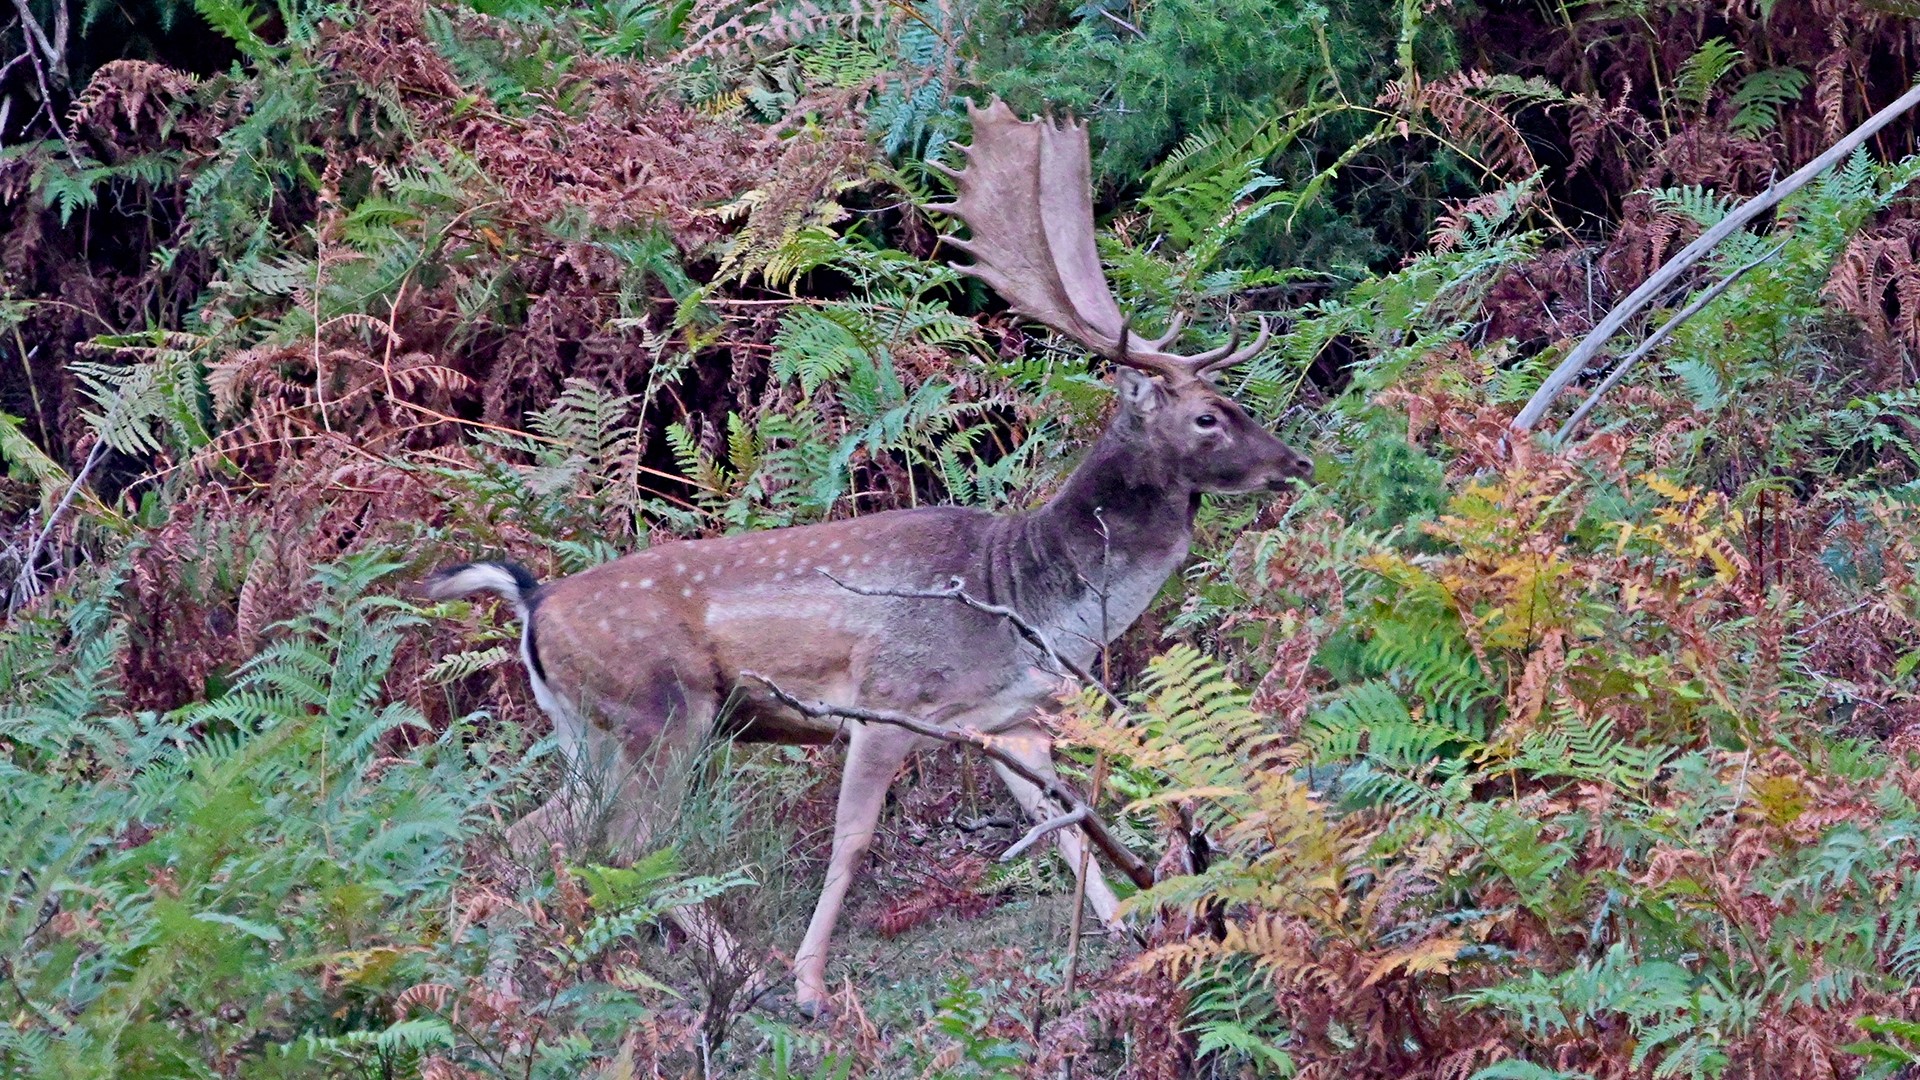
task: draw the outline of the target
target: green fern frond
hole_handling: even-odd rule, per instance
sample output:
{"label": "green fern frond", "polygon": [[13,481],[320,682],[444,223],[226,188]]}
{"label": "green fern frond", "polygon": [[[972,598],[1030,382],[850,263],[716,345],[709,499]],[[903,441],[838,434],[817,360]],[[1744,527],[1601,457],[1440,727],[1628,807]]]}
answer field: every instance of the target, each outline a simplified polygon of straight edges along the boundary
{"label": "green fern frond", "polygon": [[1656,189],[1652,193],[1656,206],[1664,212],[1676,213],[1705,228],[1718,224],[1742,200],[1736,195],[1726,195],[1711,191],[1700,185],[1687,185],[1682,187]]}
{"label": "green fern frond", "polygon": [[26,435],[20,419],[0,411],[0,464],[4,464],[8,475],[16,480],[35,485],[39,490],[43,514],[49,511],[72,483],[66,471]]}
{"label": "green fern frond", "polygon": [[1723,38],[1715,37],[1708,40],[1681,64],[1675,79],[1674,92],[1681,100],[1697,106],[1705,105],[1719,82],[1739,64],[1746,54]]}
{"label": "green fern frond", "polygon": [[1800,101],[1809,82],[1808,76],[1798,68],[1782,67],[1756,71],[1742,80],[1730,98],[1736,112],[1729,128],[1733,133],[1744,138],[1757,138],[1776,127],[1780,108]]}
{"label": "green fern frond", "polygon": [[430,684],[439,685],[458,681],[483,671],[509,664],[515,659],[512,647],[505,645],[496,645],[490,647],[448,654],[429,668],[423,678]]}

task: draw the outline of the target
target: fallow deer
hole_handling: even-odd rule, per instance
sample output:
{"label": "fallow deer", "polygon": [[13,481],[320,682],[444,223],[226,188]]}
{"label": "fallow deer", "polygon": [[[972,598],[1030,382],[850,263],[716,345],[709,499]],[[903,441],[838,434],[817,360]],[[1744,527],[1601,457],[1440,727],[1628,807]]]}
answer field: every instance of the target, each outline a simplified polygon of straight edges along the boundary
{"label": "fallow deer", "polygon": [[[1187,555],[1200,494],[1279,491],[1308,473],[1309,463],[1215,389],[1208,376],[1258,353],[1267,339],[1188,356],[1163,351],[1180,328],[1134,346],[1095,252],[1086,128],[1017,119],[1003,103],[973,112],[974,138],[953,202],[935,207],[970,226],[971,240],[948,240],[975,261],[966,268],[1024,314],[1113,362],[1118,404],[1104,433],[1054,497],[1035,510],[997,515],[952,506],[900,510],[821,524],[658,546],[544,585],[506,563],[471,563],[439,572],[425,586],[438,599],[489,589],[513,601],[523,622],[522,653],[537,701],[552,717],[571,759],[641,778],[717,733],[745,740],[848,743],[825,885],[795,960],[798,1004],[811,1009],[823,1003],[828,945],[846,893],[872,839],[888,788],[907,757],[929,741],[895,726],[814,720],[786,707],[742,673],[754,672],[802,699],[906,712],[948,727],[989,733],[1029,769],[1052,776],[1050,738],[1035,716],[1061,688],[1061,673],[1005,619],[957,602],[870,594],[938,589],[958,580],[970,596],[1017,611],[1068,662],[1083,666],[1134,622]],[[612,832],[636,844],[646,802],[664,798],[652,781],[633,780],[617,793]],[[517,835],[538,838],[571,813],[571,787],[514,827]],[[1035,821],[1051,816],[1034,784],[996,765],[1006,786]],[[1086,890],[1097,916],[1113,926],[1117,899],[1097,870]],[[1081,834],[1067,828],[1053,834],[1070,867],[1083,867]]]}

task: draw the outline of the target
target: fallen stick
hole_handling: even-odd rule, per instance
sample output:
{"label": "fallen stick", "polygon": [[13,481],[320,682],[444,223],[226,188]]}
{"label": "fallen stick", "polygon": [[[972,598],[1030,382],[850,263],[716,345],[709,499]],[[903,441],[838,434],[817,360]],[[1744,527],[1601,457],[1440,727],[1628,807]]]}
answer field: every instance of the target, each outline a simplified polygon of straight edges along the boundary
{"label": "fallen stick", "polygon": [[1087,807],[1083,805],[1035,825],[1019,840],[1002,853],[998,861],[1005,863],[1013,860],[1044,838],[1057,830],[1084,822],[1088,813]]}
{"label": "fallen stick", "polygon": [[900,712],[803,701],[763,675],[743,670],[740,677],[760,683],[779,701],[802,714],[816,719],[834,717],[895,726],[946,743],[972,746],[1013,773],[1029,781],[1070,812],[1084,810],[1085,816],[1076,822],[1091,842],[1115,867],[1127,875],[1139,889],[1148,889],[1155,883],[1152,868],[1113,837],[1105,823],[1085,800],[1056,777],[1046,777],[992,745],[989,737],[974,730],[955,731],[941,728]]}
{"label": "fallen stick", "polygon": [[1916,85],[1817,157],[1739,207],[1693,241],[1606,315],[1547,377],[1512,422],[1513,431],[1528,432],[1541,421],[1553,403],[1598,355],[1609,338],[1718,244],[1844,158],[1894,120],[1920,103],[1920,84]]}

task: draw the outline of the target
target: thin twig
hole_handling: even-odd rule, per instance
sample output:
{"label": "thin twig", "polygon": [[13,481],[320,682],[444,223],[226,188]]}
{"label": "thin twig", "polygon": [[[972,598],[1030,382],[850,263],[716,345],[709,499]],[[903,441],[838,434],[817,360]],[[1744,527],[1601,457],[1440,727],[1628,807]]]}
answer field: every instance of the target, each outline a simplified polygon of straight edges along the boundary
{"label": "thin twig", "polygon": [[23,602],[38,593],[38,576],[35,565],[40,552],[52,533],[58,520],[82,489],[90,473],[103,457],[106,447],[104,441],[96,440],[80,470],[75,476],[60,500],[50,512],[42,528],[30,545],[24,557],[18,581],[18,595]]}
{"label": "thin twig", "polygon": [[312,305],[312,320],[314,324],[312,339],[312,360],[315,376],[315,399],[322,429],[332,435],[332,430],[328,411],[325,385],[326,373],[322,363],[322,334],[326,323],[320,318],[320,307],[324,286],[325,247],[323,242],[315,256],[315,280]]}
{"label": "thin twig", "polygon": [[1119,842],[1089,804],[1057,777],[1045,776],[993,744],[992,737],[976,730],[943,728],[904,713],[853,706],[803,701],[768,678],[751,671],[741,671],[740,677],[760,683],[780,702],[806,716],[817,719],[833,717],[897,727],[944,743],[972,746],[1013,773],[1038,787],[1044,794],[1069,810],[1084,808],[1088,815],[1077,823],[1094,846],[1139,888],[1148,889],[1155,883],[1151,867]]}
{"label": "thin twig", "polygon": [[1598,355],[1608,339],[1715,246],[1853,152],[1889,123],[1920,103],[1920,83],[1908,91],[1787,178],[1773,184],[1700,235],[1607,314],[1549,375],[1511,424],[1516,432],[1532,431],[1563,392]]}
{"label": "thin twig", "polygon": [[1061,829],[1084,822],[1089,812],[1088,808],[1083,805],[1036,824],[1022,837],[1001,854],[998,861],[1004,863],[1012,861],[1041,840]]}
{"label": "thin twig", "polygon": [[1783,241],[1756,258],[1730,272],[1701,293],[1652,334],[1637,348],[1618,363],[1614,369],[1580,404],[1555,435],[1553,442],[1563,444],[1605,393],[1618,383],[1633,366],[1661,344],[1681,325],[1709,305],[1749,271],[1776,256],[1787,244]]}
{"label": "thin twig", "polygon": [[1877,602],[1879,598],[1868,598],[1843,609],[1831,612],[1802,628],[1797,632],[1804,634],[1838,618],[1843,618],[1871,606]]}
{"label": "thin twig", "polygon": [[962,831],[971,833],[990,828],[1009,828],[1019,823],[1014,818],[1002,815],[989,815],[972,818],[956,817],[950,822]]}
{"label": "thin twig", "polygon": [[[13,67],[29,60],[29,56],[25,51],[15,56],[0,67],[0,79],[4,79],[6,75],[10,73]],[[4,134],[4,123],[0,123],[0,134]],[[10,108],[12,98],[7,98],[6,105]]]}
{"label": "thin twig", "polygon": [[1101,14],[1122,28],[1132,33],[1138,40],[1147,40],[1147,35],[1135,25],[1104,9],[1099,9]]}
{"label": "thin twig", "polygon": [[49,126],[65,147],[70,158],[78,159],[79,155],[61,122],[57,110],[54,105],[45,70],[40,61],[39,53],[30,42],[26,51],[36,77],[36,81],[41,94],[41,111],[46,115]]}
{"label": "thin twig", "polygon": [[[48,38],[45,29],[32,12],[26,0],[14,0],[14,6],[21,19],[24,37],[28,40],[29,52],[36,45],[52,67],[56,77],[64,81],[65,74],[64,39],[58,46]],[[64,36],[56,28],[56,38]]]}

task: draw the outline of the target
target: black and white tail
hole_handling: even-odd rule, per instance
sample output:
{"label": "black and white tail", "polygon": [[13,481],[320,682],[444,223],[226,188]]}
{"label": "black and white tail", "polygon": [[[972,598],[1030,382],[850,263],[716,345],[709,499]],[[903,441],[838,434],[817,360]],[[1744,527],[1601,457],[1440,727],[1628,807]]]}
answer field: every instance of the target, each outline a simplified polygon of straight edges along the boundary
{"label": "black and white tail", "polygon": [[576,711],[552,691],[539,649],[536,612],[540,584],[533,574],[518,564],[507,562],[477,562],[453,566],[437,571],[420,584],[425,595],[436,600],[456,599],[479,591],[490,591],[513,603],[521,624],[520,652],[535,700],[553,721],[560,746],[575,770],[579,770],[588,730]]}
{"label": "black and white tail", "polygon": [[492,591],[513,603],[522,626],[521,657],[529,674],[536,701],[563,726],[563,735],[571,730],[565,710],[550,691],[546,681],[546,671],[541,660],[533,614],[540,583],[530,572],[518,564],[506,562],[475,562],[450,567],[436,572],[421,583],[422,591],[435,600],[455,599],[480,591]]}
{"label": "black and white tail", "polygon": [[523,623],[528,620],[533,595],[539,587],[538,581],[529,571],[517,564],[498,562],[476,562],[450,567],[436,572],[422,583],[423,592],[432,599],[440,600],[460,598],[478,591],[491,591],[511,601]]}

